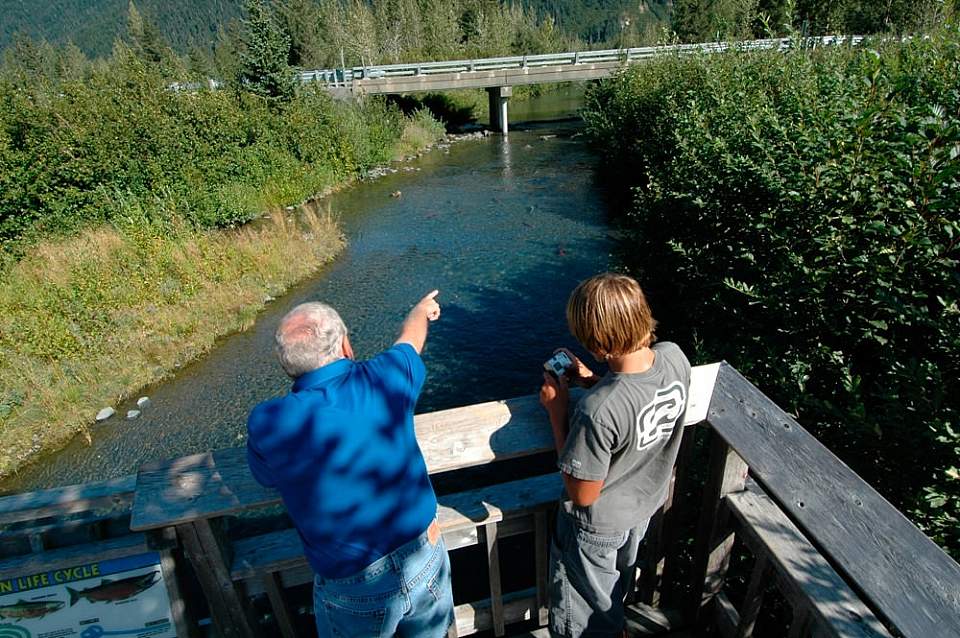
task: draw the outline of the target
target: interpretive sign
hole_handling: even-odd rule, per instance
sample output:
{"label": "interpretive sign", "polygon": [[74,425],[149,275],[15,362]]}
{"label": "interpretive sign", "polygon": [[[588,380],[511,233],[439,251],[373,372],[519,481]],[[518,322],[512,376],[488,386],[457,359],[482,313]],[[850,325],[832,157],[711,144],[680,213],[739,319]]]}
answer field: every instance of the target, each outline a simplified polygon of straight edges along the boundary
{"label": "interpretive sign", "polygon": [[176,633],[171,617],[170,604],[160,565],[159,553],[147,553],[138,555],[52,569],[39,573],[0,578],[0,638],[99,638],[103,636],[125,636],[129,638],[176,638]]}

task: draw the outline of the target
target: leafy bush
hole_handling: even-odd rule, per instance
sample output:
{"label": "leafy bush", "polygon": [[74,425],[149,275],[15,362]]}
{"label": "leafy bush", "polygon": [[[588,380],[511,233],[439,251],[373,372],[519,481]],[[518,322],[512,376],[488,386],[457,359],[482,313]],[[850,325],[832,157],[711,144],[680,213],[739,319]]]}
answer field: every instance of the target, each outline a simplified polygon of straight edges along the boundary
{"label": "leafy bush", "polygon": [[958,414],[960,410],[960,160],[960,35],[953,29],[905,44],[876,42],[864,48],[672,58],[628,70],[590,92],[586,116],[591,134],[617,176],[633,189],[622,220],[637,242],[634,267],[646,283],[665,326],[674,329],[699,360],[727,359],[815,432],[832,449],[903,510],[913,511],[918,522],[940,543],[959,556]]}
{"label": "leafy bush", "polygon": [[390,159],[407,122],[398,109],[374,98],[361,104],[336,103],[322,90],[307,87],[282,109],[272,108],[262,97],[242,92],[168,89],[161,75],[120,44],[110,61],[94,69],[89,80],[66,81],[55,86],[42,81],[0,81],[0,242],[70,232],[90,224],[114,219],[116,193],[142,200],[147,208],[157,194],[176,200],[180,214],[200,228],[230,226],[250,219],[269,207],[303,200],[335,182]]}

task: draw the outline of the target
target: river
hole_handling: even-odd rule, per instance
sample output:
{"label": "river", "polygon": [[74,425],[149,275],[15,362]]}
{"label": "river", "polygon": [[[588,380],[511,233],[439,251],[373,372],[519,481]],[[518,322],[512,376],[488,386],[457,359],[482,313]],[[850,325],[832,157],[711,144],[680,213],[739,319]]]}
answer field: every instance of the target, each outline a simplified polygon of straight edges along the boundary
{"label": "river", "polygon": [[[422,412],[533,393],[539,388],[541,364],[557,345],[574,346],[565,326],[564,309],[567,296],[577,281],[611,266],[615,247],[606,223],[604,196],[594,179],[594,158],[579,135],[581,122],[529,122],[512,130],[507,138],[496,136],[454,144],[447,150],[435,150],[404,166],[410,169],[356,185],[313,205],[338,214],[349,243],[337,260],[266,307],[250,330],[222,339],[211,353],[181,370],[168,381],[142,391],[152,400],[139,419],[127,420],[122,417],[134,404],[122,404],[113,419],[92,427],[92,444],[79,437],[65,449],[38,462],[0,486],[5,493],[115,477],[133,473],[144,462],[244,444],[246,415],[255,403],[287,391],[289,383],[273,357],[272,338],[280,317],[300,302],[319,299],[337,308],[347,324],[358,358],[367,358],[392,343],[404,315],[423,293],[437,287],[443,316],[432,325],[424,357],[429,375],[416,410]],[[577,96],[562,92],[511,105],[511,118],[529,120],[569,116],[576,110]]]}

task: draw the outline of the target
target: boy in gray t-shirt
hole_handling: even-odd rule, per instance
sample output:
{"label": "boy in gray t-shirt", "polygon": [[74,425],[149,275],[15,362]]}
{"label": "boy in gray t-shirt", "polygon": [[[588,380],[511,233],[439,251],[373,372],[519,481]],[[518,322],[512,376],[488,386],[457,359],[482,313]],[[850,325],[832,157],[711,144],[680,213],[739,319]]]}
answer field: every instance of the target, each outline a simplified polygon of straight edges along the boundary
{"label": "boy in gray t-shirt", "polygon": [[[619,636],[624,628],[623,600],[633,575],[638,549],[651,515],[663,504],[682,435],[682,419],[686,406],[692,368],[681,350],[673,343],[652,344],[656,325],[639,284],[629,276],[607,273],[585,280],[572,293],[566,310],[571,333],[598,361],[605,360],[611,371],[601,378],[568,351],[573,364],[559,380],[546,373],[539,398],[550,416],[564,484],[551,553],[550,600],[550,635],[571,638],[583,636]],[[569,415],[568,381],[590,389]]]}

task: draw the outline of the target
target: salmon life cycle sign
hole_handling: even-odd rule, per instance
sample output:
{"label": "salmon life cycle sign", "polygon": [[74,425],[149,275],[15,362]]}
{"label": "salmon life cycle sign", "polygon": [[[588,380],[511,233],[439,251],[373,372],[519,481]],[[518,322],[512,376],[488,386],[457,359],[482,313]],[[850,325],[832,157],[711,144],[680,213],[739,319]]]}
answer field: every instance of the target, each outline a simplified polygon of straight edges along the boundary
{"label": "salmon life cycle sign", "polygon": [[139,555],[77,565],[66,565],[39,573],[16,575],[4,574],[0,581],[0,638],[99,638],[103,636],[125,636],[129,638],[176,638],[176,632],[172,620],[169,600],[160,565],[160,556],[154,552]]}

